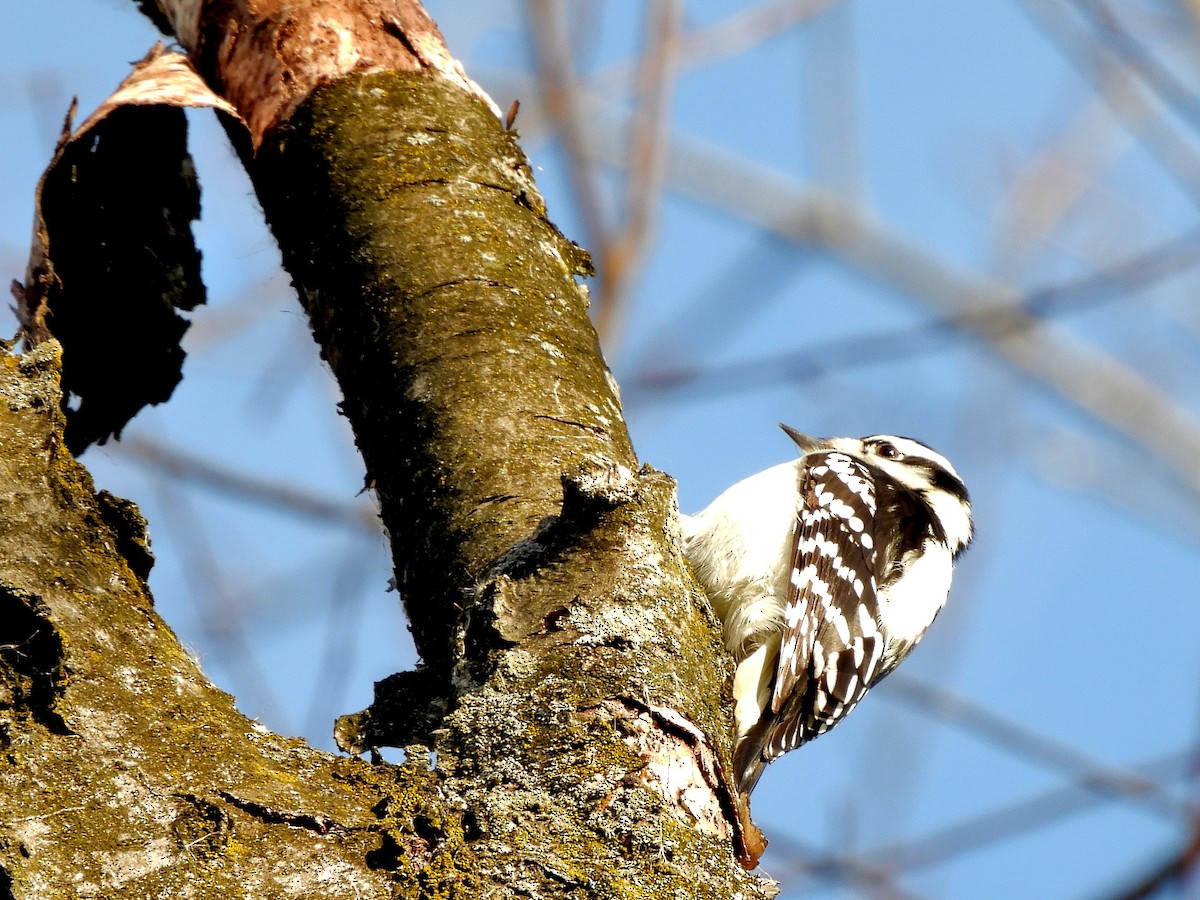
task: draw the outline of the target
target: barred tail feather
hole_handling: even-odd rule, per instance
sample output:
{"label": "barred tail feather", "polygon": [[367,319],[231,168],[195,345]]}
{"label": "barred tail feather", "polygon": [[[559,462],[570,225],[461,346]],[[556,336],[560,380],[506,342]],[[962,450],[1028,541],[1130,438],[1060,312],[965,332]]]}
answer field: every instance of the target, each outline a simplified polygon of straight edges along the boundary
{"label": "barred tail feather", "polygon": [[739,792],[748,797],[756,785],[770,759],[764,755],[772,731],[770,718],[764,717],[736,745],[734,755],[734,780]]}

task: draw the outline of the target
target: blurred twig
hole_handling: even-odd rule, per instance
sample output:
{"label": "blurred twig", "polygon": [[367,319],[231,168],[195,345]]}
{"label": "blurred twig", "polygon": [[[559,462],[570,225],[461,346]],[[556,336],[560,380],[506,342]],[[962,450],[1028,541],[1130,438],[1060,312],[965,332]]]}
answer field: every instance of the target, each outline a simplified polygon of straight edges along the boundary
{"label": "blurred twig", "polygon": [[901,674],[892,676],[884,683],[886,693],[944,721],[964,729],[992,746],[1004,749],[1026,760],[1071,777],[1077,787],[1133,803],[1173,820],[1187,820],[1191,814],[1190,808],[1174,799],[1157,782],[1101,762],[1075,749],[1037,733],[1021,724],[1006,718],[943,688]]}
{"label": "blurred twig", "polygon": [[1136,879],[1131,885],[1108,896],[1108,900],[1144,900],[1171,889],[1184,889],[1195,880],[1197,871],[1200,867],[1200,819],[1193,826],[1189,839],[1185,841],[1182,848],[1167,855],[1166,859],[1152,867],[1150,871]]}
{"label": "blurred twig", "polygon": [[[1007,806],[954,822],[920,837],[879,847],[865,856],[874,864],[889,871],[914,871],[943,863],[954,857],[1011,839],[1086,811],[1109,798],[1094,792],[1086,775],[1064,786]],[[1163,780],[1180,776],[1182,754],[1173,754],[1137,767],[1137,774],[1148,779]]]}
{"label": "blurred twig", "polygon": [[[540,92],[545,109],[562,137],[572,189],[582,222],[586,244],[599,255],[607,241],[607,216],[604,211],[591,156],[586,150],[587,137],[584,111],[580,108],[570,36],[562,0],[526,0],[526,18],[533,45],[538,71],[535,87]],[[598,277],[601,287],[604,281],[604,266],[598,266]]]}
{"label": "blurred twig", "polygon": [[1040,472],[1049,482],[1065,489],[1084,493],[1098,503],[1111,509],[1124,520],[1137,523],[1166,539],[1200,545],[1200,507],[1187,495],[1182,496],[1141,464],[1139,452],[1112,441],[1102,440],[1064,429],[1054,429],[1042,435],[1033,450],[1033,458]]}
{"label": "blurred twig", "polygon": [[[1009,191],[998,207],[994,237],[994,270],[1005,276],[1017,277],[1029,271],[1036,253],[1055,243],[1054,237],[1091,191],[1096,190],[1100,177],[1113,166],[1133,141],[1127,132],[1114,127],[1112,115],[1107,106],[1094,98],[1089,98],[1082,109],[1049,138],[1030,162],[1012,178]],[[1128,233],[1120,236],[1128,242]]]}
{"label": "blurred twig", "polygon": [[[835,855],[823,855],[791,836],[772,836],[772,845],[800,858],[789,872],[819,877],[844,879],[850,871],[858,878],[882,879],[939,865],[964,854],[1015,838],[1091,809],[1108,798],[1091,790],[1086,777],[1005,807],[958,820],[916,838],[880,846],[864,854],[851,863]],[[1186,754],[1175,753],[1135,766],[1132,771],[1142,778],[1158,781],[1179,779],[1186,765]]]}
{"label": "blurred twig", "polygon": [[[586,76],[576,71],[570,48],[562,0],[527,0],[527,16],[539,70],[538,84],[513,87],[517,95],[540,90],[547,113],[561,135],[574,194],[577,199],[587,244],[597,259],[596,327],[610,354],[616,352],[632,283],[649,248],[661,192],[666,142],[669,127],[668,104],[678,71],[699,67],[739,53],[846,0],[772,0],[731,15],[711,25],[682,31],[682,0],[654,0],[648,5],[647,38],[640,59],[620,62]],[[640,99],[627,137],[621,165],[627,172],[622,222],[609,224],[589,143],[593,136],[585,93],[603,94],[613,99],[633,90]],[[521,121],[522,129],[531,134],[540,126],[535,110],[527,111]]]}
{"label": "blurred twig", "polygon": [[1147,47],[1128,30],[1112,5],[1098,0],[1073,0],[1075,6],[1091,26],[1099,43],[1107,48],[1163,102],[1191,124],[1193,128],[1200,130],[1200,99],[1194,90],[1175,75],[1155,51]]}
{"label": "blurred twig", "polygon": [[580,102],[580,80],[573,61],[562,0],[527,0],[527,14],[540,76],[538,82],[545,107],[561,135],[574,193],[577,199],[587,242],[597,261],[597,285],[595,296],[595,325],[610,354],[615,352],[630,286],[650,245],[662,185],[664,149],[669,121],[669,103],[675,79],[683,7],[682,0],[653,0],[648,5],[644,46],[636,77],[637,102],[622,164],[628,172],[621,221],[612,223],[606,213],[594,164],[586,145],[590,138]]}
{"label": "blurred twig", "polygon": [[[806,244],[817,244],[856,270],[948,317],[984,340],[1002,358],[1108,426],[1119,431],[1173,469],[1182,482],[1200,496],[1200,470],[1193,464],[1200,455],[1200,419],[1121,361],[1062,329],[1057,329],[1021,308],[1021,296],[1013,287],[962,269],[854,207],[826,194],[810,190],[786,175],[731,158],[721,151],[677,138],[673,145],[670,185],[743,219]],[[598,154],[608,152],[600,135],[591,145]],[[600,121],[599,129],[620,131],[620,124]]]}
{"label": "blurred twig", "polygon": [[307,492],[288,482],[276,481],[261,475],[253,475],[214,463],[210,460],[158,441],[143,437],[127,436],[116,445],[121,455],[135,459],[141,464],[183,482],[197,484],[236,499],[274,509],[289,515],[316,520],[324,525],[337,524],[378,535],[380,528],[377,512],[372,502],[364,501],[352,503]]}
{"label": "blurred twig", "polygon": [[247,607],[229,586],[218,557],[212,547],[203,523],[187,494],[168,479],[157,482],[164,524],[173,533],[201,629],[208,638],[207,648],[212,658],[227,670],[235,684],[240,708],[253,717],[268,716],[274,729],[285,733],[289,732],[287,708],[279,702],[271,688],[266,671],[260,663],[256,647],[246,633],[244,620]]}
{"label": "blurred twig", "polygon": [[639,102],[634,113],[625,191],[623,227],[613,235],[604,255],[606,290],[598,306],[595,320],[596,328],[607,347],[614,349],[619,344],[620,328],[631,292],[631,283],[650,249],[662,190],[665,151],[670,123],[670,100],[676,75],[676,62],[683,9],[682,0],[656,0],[649,4],[645,46],[638,81]]}
{"label": "blurred twig", "polygon": [[815,16],[802,33],[805,38],[803,60],[803,101],[809,112],[806,134],[813,180],[824,188],[861,203],[865,199],[857,79],[858,58],[856,50],[854,7],[853,0],[844,0]]}
{"label": "blurred twig", "polygon": [[798,876],[817,882],[840,882],[854,887],[870,896],[895,900],[917,900],[921,895],[909,891],[896,884],[895,872],[840,853],[829,853],[802,840],[793,833],[775,833],[771,834],[770,853],[784,855],[788,861],[788,868],[780,874],[788,877],[788,887],[798,892],[804,889],[804,884],[792,884],[793,877]]}
{"label": "blurred twig", "polygon": [[[680,73],[714,65],[726,59],[741,55],[766,41],[807,22],[824,11],[847,0],[766,0],[729,15],[711,24],[682,31],[678,39],[678,66]],[[597,70],[587,77],[583,85],[589,93],[615,99],[631,90],[638,65],[637,60],[625,60]]]}
{"label": "blurred twig", "polygon": [[[948,315],[911,327],[837,339],[740,363],[707,367],[700,363],[676,369],[646,369],[626,382],[633,389],[650,391],[700,389],[706,397],[725,391],[745,391],[759,386],[816,377],[841,368],[886,362],[932,352],[961,337],[984,330],[994,335],[1015,334],[1032,327],[1032,320],[1073,312],[1117,299],[1200,265],[1200,226],[1109,269],[1076,280],[1031,291],[1018,301],[1015,294],[999,303],[993,293],[994,306]],[[714,305],[713,313],[722,311]]]}
{"label": "blurred twig", "polygon": [[193,316],[187,335],[188,348],[191,353],[210,352],[220,345],[240,336],[251,327],[295,303],[294,293],[283,270],[279,268],[262,277],[257,277],[250,283],[219,299],[212,298],[202,312]]}
{"label": "blurred twig", "polygon": [[1162,114],[1162,102],[1148,88],[1145,81],[1109,45],[1089,39],[1086,26],[1075,9],[1063,0],[1018,0],[1019,5],[1054,43],[1083,76],[1093,84],[1099,97],[1107,103],[1115,114],[1159,161],[1185,192],[1200,200],[1200,156],[1194,143],[1180,132],[1174,124]]}
{"label": "blurred twig", "polygon": [[335,717],[346,710],[337,710],[337,705],[351,686],[346,677],[350,662],[353,658],[362,623],[361,611],[365,597],[364,587],[366,578],[373,573],[369,563],[374,554],[374,548],[357,539],[345,552],[332,583],[328,601],[324,650],[316,666],[315,685],[305,721],[308,735],[322,735],[328,744]]}
{"label": "blurred twig", "polygon": [[[640,355],[626,363],[630,373],[622,378],[626,400],[632,404],[675,383],[674,373],[682,371],[695,372],[697,379],[705,379],[698,371],[706,358],[730,343],[753,323],[754,317],[788,290],[796,273],[812,263],[812,257],[776,235],[765,233],[760,235],[710,277],[708,281],[679,304],[668,320],[639,338]],[[730,316],[730,300],[738,297],[737,316]]]}

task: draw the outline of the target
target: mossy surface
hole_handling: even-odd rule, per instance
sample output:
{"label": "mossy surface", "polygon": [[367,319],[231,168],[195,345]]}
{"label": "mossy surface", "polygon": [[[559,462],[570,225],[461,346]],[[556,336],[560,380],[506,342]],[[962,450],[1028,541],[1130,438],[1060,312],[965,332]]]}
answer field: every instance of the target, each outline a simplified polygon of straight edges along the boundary
{"label": "mossy surface", "polygon": [[737,867],[730,842],[698,829],[679,805],[649,787],[624,708],[659,709],[686,720],[727,761],[729,721],[721,693],[727,674],[710,609],[693,584],[679,547],[671,479],[637,464],[576,278],[587,269],[586,256],[548,223],[520,149],[480,102],[430,77],[390,73],[349,78],[319,91],[257,156],[253,176],[324,355],[335,373],[393,544],[397,577],[425,665],[422,684],[442,687],[405,738],[410,762],[400,767],[322,754],[249,721],[203,675],[156,613],[145,589],[146,546],[133,511],[97,497],[86,473],[62,448],[57,361],[50,344],[28,357],[1,356],[0,457],[0,601],[21,612],[22,641],[37,633],[37,665],[3,655],[0,737],[0,869],[28,896],[602,897],[761,897],[762,883]]}
{"label": "mossy surface", "polygon": [[258,189],[312,322],[316,339],[342,386],[344,403],[397,554],[396,575],[425,664],[446,669],[455,655],[453,603],[493,561],[559,509],[561,474],[591,458],[634,466],[632,449],[576,276],[588,271],[587,256],[547,221],[527,163],[515,142],[480,101],[434,79],[398,72],[347,79],[317,92],[257,159]]}
{"label": "mossy surface", "polygon": [[[316,93],[258,157],[259,190],[309,314],[321,351],[334,370],[394,547],[397,579],[427,671],[444,673],[449,716],[424,739],[436,753],[441,792],[475,824],[462,832],[463,871],[537,896],[718,896],[757,885],[732,865],[732,847],[687,827],[678,810],[641,784],[642,760],[616,723],[595,715],[608,699],[625,696],[680,712],[727,758],[729,724],[721,693],[727,673],[711,613],[692,582],[675,533],[674,483],[638,466],[576,277],[588,272],[588,258],[548,221],[523,153],[481,102],[435,80],[398,72],[346,80]],[[693,866],[676,881],[662,876],[664,853],[656,835],[671,833],[674,857]],[[462,879],[434,879],[449,896]],[[459,856],[456,831],[444,850]]]}
{"label": "mossy surface", "polygon": [[[370,811],[391,782],[365,763],[313,751],[302,742],[275,735],[236,711],[231,698],[211,685],[153,609],[142,579],[121,551],[145,560],[115,527],[109,500],[98,497],[86,472],[63,446],[58,344],[49,341],[23,357],[0,353],[0,564],[0,863],[13,897],[67,897],[386,896],[388,879],[365,864],[365,855],[378,844],[377,819]],[[332,865],[342,880],[321,874]],[[125,522],[134,522],[133,510],[125,509]],[[278,880],[285,867],[291,880]]]}

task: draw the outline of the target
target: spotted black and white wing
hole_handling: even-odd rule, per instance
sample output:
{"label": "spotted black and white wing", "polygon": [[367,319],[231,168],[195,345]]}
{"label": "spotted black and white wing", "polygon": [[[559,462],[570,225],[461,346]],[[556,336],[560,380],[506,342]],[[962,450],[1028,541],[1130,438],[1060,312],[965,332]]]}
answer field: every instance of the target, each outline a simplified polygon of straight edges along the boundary
{"label": "spotted black and white wing", "polygon": [[878,553],[873,541],[876,507],[875,481],[870,467],[842,452],[829,451],[809,454],[803,471],[783,632],[770,710],[773,721],[760,747],[763,764],[829,730],[853,708],[872,683],[884,651],[884,640],[878,629]]}
{"label": "spotted black and white wing", "polygon": [[736,660],[732,689],[735,734],[733,776],[739,791],[748,796],[769,761],[833,728],[919,642],[947,600],[955,560],[972,540],[971,504],[963,481],[947,458],[917,440],[893,435],[820,439],[783,427],[804,454],[803,459],[769,468],[730,487],[685,526],[687,553],[723,624],[725,644]]}

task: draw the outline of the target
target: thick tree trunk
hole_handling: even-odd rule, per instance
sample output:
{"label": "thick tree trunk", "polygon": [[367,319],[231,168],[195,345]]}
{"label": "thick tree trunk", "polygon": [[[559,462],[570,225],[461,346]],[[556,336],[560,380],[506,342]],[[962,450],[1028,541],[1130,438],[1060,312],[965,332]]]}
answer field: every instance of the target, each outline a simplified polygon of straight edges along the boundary
{"label": "thick tree trunk", "polygon": [[[56,344],[3,359],[0,413],[0,740],[0,896],[330,896],[753,897],[765,889],[735,861],[754,854],[754,840],[722,773],[729,757],[726,667],[716,624],[680,553],[671,479],[637,464],[576,278],[587,258],[550,224],[522,153],[473,86],[435,50],[433,23],[390,2],[391,17],[356,5],[343,31],[361,46],[387,46],[414,64],[358,66],[314,77],[308,94],[286,62],[298,48],[262,39],[274,56],[242,85],[227,61],[255,58],[233,35],[308,34],[297,15],[249,30],[210,17],[180,30],[200,67],[251,123],[250,171],[323,353],[335,373],[393,545],[396,576],[425,667],[379,684],[375,706],[338,724],[343,747],[405,746],[403,767],[318,753],[245,720],[197,668],[150,606],[141,519],[130,505],[94,491],[86,474],[63,448]],[[283,66],[291,93],[263,113],[248,83]]]}

